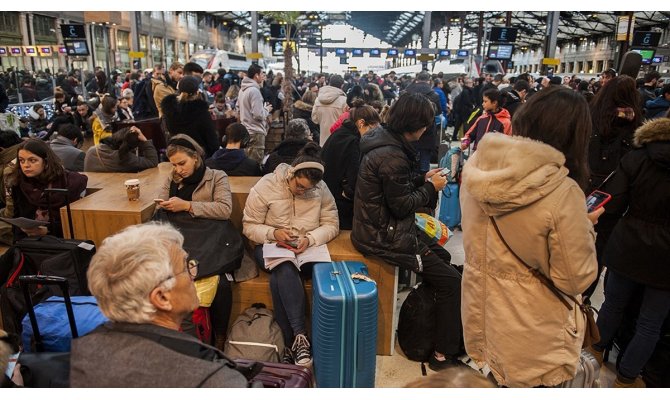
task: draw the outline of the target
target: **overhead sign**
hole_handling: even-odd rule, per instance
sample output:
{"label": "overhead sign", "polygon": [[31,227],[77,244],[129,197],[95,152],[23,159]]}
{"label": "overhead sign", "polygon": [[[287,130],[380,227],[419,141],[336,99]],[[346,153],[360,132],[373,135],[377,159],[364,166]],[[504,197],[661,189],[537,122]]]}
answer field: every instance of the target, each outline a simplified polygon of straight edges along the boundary
{"label": "overhead sign", "polygon": [[341,57],[346,56],[346,49],[342,48],[336,48],[335,50],[335,54],[337,57]]}
{"label": "overhead sign", "polygon": [[345,65],[348,64],[347,57],[340,57],[340,63],[341,65]]}
{"label": "overhead sign", "polygon": [[352,50],[352,57],[363,57],[363,49],[357,48],[353,49]]}
{"label": "overhead sign", "polygon": [[61,32],[64,40],[86,40],[85,26],[81,24],[61,24]]}
{"label": "overhead sign", "polygon": [[[275,39],[287,39],[287,32],[288,24],[270,24],[270,36]],[[291,33],[290,31],[292,37],[296,35],[297,29],[296,25],[291,25]]]}
{"label": "overhead sign", "polygon": [[510,43],[514,43],[516,39],[517,33],[517,28],[505,27],[492,27],[490,33],[489,37],[489,41],[493,42]]}
{"label": "overhead sign", "polygon": [[263,57],[262,53],[255,52],[257,53],[247,53],[246,56],[249,59],[259,59],[263,58]]}
{"label": "overhead sign", "polygon": [[416,56],[416,50],[414,49],[405,49],[404,54],[403,52],[404,57],[409,58],[417,57]]}
{"label": "overhead sign", "polygon": [[370,49],[369,56],[372,57],[380,57],[380,49]]}
{"label": "overhead sign", "polygon": [[434,59],[434,56],[429,54],[422,54],[416,57],[418,61],[424,62],[431,61]]}
{"label": "overhead sign", "polygon": [[13,47],[9,47],[9,49],[10,55],[15,56],[21,56],[23,53],[22,47],[16,46],[11,46]]}
{"label": "overhead sign", "polygon": [[469,50],[458,50],[457,52],[457,56],[460,57],[465,57],[469,56]]}
{"label": "overhead sign", "polygon": [[497,60],[510,60],[512,57],[514,46],[513,44],[490,44],[488,49],[487,56],[488,59]]}
{"label": "overhead sign", "polygon": [[652,63],[661,63],[663,61],[663,57],[661,56],[654,56],[652,59]]}
{"label": "overhead sign", "polygon": [[38,55],[37,50],[35,46],[24,46],[23,49],[26,55],[29,56],[34,57]]}
{"label": "overhead sign", "polygon": [[631,17],[627,16],[619,16],[618,18],[616,32],[616,41],[626,41],[628,38],[628,32],[632,33],[633,31],[635,21],[635,17],[633,16],[631,21]]}
{"label": "overhead sign", "polygon": [[442,58],[446,58],[450,56],[451,54],[450,50],[446,50],[440,50],[439,53],[439,57]]}
{"label": "overhead sign", "polygon": [[7,48],[3,46],[4,47],[0,47],[0,56],[4,56],[8,54],[8,52]]}
{"label": "overhead sign", "polygon": [[67,50],[67,56],[88,56],[90,55],[87,43],[85,40],[81,40],[73,41],[65,41],[65,46]]}
{"label": "overhead sign", "polygon": [[660,41],[661,36],[661,32],[643,31],[635,31],[633,37],[632,46],[639,47],[657,47]]}
{"label": "overhead sign", "polygon": [[542,60],[542,64],[545,65],[559,65],[560,63],[560,59],[556,58],[543,58]]}
{"label": "overhead sign", "polygon": [[51,46],[39,46],[38,49],[39,54],[42,56],[49,56],[53,55]]}
{"label": "overhead sign", "polygon": [[130,51],[128,54],[130,58],[144,58],[145,56],[145,52]]}
{"label": "overhead sign", "polygon": [[392,48],[393,49],[388,49],[387,54],[387,58],[396,58],[398,55],[398,49]]}

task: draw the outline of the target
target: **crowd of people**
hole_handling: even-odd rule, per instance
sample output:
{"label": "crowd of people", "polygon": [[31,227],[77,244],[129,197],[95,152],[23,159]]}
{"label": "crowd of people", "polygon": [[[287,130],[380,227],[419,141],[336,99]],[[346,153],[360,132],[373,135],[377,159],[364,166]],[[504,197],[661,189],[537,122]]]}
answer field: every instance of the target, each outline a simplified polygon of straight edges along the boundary
{"label": "crowd of people", "polygon": [[[255,64],[239,74],[221,70],[213,75],[194,63],[174,63],[167,68],[159,63],[150,71],[113,74],[109,80],[101,69],[84,85],[98,100],[84,103],[72,89],[79,86],[77,72],[68,75],[54,91],[55,114],[49,119],[38,105],[31,108],[29,132],[17,132],[2,152],[8,151],[3,216],[51,221],[50,225],[31,229],[14,228],[14,237],[61,235],[58,208],[65,199],[45,204],[44,188],[67,187],[70,202],[84,195],[86,176],[77,172],[135,172],[158,166],[160,153],[139,127],[114,128],[116,122],[160,117],[169,138],[164,158],[174,167],[162,189],[156,209],[202,219],[229,220],[232,207],[228,176],[263,176],[251,190],[243,211],[243,233],[253,244],[256,263],[269,277],[275,316],[286,342],[284,361],[310,367],[312,360],[303,281],[311,275],[311,263],[296,269],[290,261],[266,269],[262,244],[269,242],[292,242],[295,254],[333,240],[341,230],[351,230],[352,245],[364,255],[375,255],[394,266],[416,272],[435,292],[435,345],[427,365],[436,371],[451,368],[465,352],[481,367],[488,366],[498,385],[513,387],[557,386],[576,375],[587,323],[579,307],[590,302],[602,270],[607,267],[605,300],[597,322],[602,338],[587,348],[601,364],[631,301],[641,301],[634,335],[618,366],[615,387],[643,387],[640,373],[653,351],[670,308],[670,274],[664,264],[670,256],[668,203],[670,198],[670,83],[659,86],[660,76],[652,70],[638,82],[611,69],[590,82],[573,76],[534,78],[528,73],[509,78],[499,75],[445,77],[423,71],[414,77],[389,75],[299,75],[287,83],[281,73],[268,74]],[[202,276],[182,248],[185,238],[170,226],[153,223],[129,228],[103,241],[88,270],[90,287],[110,323],[73,343],[71,384],[75,386],[116,386],[131,364],[133,381],[123,380],[123,385],[172,384],[211,386],[246,386],[243,380],[221,353],[229,320],[233,287],[222,273],[213,305],[214,346],[205,345],[179,330],[197,305],[193,282]],[[462,173],[461,198],[465,266],[451,265],[451,254],[417,230],[415,212],[433,212],[448,180],[435,165],[440,131],[453,126],[450,138],[471,151]],[[611,203],[587,213],[585,198],[595,189],[611,194]],[[266,140],[273,122],[283,122],[283,140],[271,149]],[[188,365],[188,373],[176,376],[169,363]],[[234,119],[219,136],[215,119]],[[94,144],[85,152],[78,148],[90,137]],[[179,345],[178,355],[159,350]],[[110,350],[109,357],[97,357],[101,347]]]}

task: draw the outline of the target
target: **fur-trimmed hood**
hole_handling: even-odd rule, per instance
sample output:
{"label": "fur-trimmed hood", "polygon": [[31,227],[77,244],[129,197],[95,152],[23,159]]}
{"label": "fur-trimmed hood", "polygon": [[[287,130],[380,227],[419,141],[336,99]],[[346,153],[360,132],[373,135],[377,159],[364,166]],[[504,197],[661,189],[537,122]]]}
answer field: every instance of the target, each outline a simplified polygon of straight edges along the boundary
{"label": "fur-trimmed hood", "polygon": [[568,174],[568,170],[564,167],[565,159],[563,154],[547,144],[527,138],[496,133],[489,133],[479,142],[478,149],[466,164],[463,171],[463,184],[474,198],[479,201],[487,214],[492,216],[504,214],[535,202],[557,188]]}
{"label": "fur-trimmed hood", "polygon": [[297,100],[293,105],[295,108],[303,111],[307,111],[311,113],[312,109],[313,109],[313,105],[306,103],[301,100]]}
{"label": "fur-trimmed hood", "polygon": [[666,141],[670,141],[670,118],[658,118],[647,122],[637,129],[634,135],[634,145],[640,147],[651,142]]}

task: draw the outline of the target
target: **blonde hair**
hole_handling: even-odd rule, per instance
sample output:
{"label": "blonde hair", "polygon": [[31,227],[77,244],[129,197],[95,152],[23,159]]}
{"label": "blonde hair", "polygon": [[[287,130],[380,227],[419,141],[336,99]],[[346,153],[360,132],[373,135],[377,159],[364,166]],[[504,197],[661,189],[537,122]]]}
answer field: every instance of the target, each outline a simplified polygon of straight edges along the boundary
{"label": "blonde hair", "polygon": [[171,252],[176,247],[181,248],[183,244],[183,235],[169,224],[152,222],[144,224],[131,226],[112,236],[105,239],[92,259],[87,274],[90,292],[94,295],[103,314],[113,322],[150,323],[158,310],[150,301],[150,293],[159,285],[167,290],[171,290],[175,284],[171,262]]}

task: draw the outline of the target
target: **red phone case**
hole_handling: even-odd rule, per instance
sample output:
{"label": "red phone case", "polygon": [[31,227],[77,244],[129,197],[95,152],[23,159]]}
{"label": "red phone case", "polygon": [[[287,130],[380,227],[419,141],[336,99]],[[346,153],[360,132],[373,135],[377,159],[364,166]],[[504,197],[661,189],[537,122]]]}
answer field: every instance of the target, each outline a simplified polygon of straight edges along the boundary
{"label": "red phone case", "polygon": [[[592,212],[597,210],[602,207],[609,202],[612,198],[613,197],[609,194],[598,190],[596,190],[590,194],[587,198],[587,212]],[[606,197],[606,198],[595,207],[593,209],[589,209],[588,200],[595,193],[599,193],[607,196]]]}

